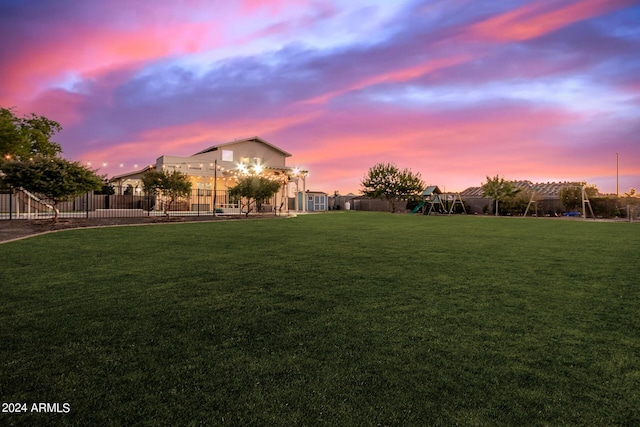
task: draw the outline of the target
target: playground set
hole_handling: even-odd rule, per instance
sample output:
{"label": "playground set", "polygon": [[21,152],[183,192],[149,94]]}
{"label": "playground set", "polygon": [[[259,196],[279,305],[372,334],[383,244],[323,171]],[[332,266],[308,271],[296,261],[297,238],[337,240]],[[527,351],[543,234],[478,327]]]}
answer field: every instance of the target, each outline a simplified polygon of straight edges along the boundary
{"label": "playground set", "polygon": [[457,204],[459,204],[465,214],[467,213],[461,197],[459,193],[443,193],[438,186],[429,186],[422,192],[423,201],[411,210],[410,215],[421,211],[424,215],[439,214],[443,214],[452,215]]}
{"label": "playground set", "polygon": [[[411,215],[421,211],[424,215],[439,214],[451,215],[458,204],[462,209],[462,213],[467,214],[465,206],[460,193],[445,193],[440,190],[438,186],[428,186],[422,193],[423,200],[409,212]],[[572,187],[579,189],[581,193],[581,201],[582,207],[581,211],[569,212],[564,213],[563,216],[581,216],[586,219],[587,217],[587,206],[592,218],[596,219],[591,204],[584,186],[577,185]],[[523,216],[526,217],[531,211],[531,216],[537,216],[539,197],[540,187],[534,187],[529,201]]]}

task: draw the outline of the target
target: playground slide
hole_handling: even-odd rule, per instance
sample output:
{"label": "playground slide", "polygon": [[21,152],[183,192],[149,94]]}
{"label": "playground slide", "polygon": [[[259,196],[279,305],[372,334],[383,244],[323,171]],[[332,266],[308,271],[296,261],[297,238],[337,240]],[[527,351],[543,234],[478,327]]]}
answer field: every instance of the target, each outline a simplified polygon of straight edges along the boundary
{"label": "playground slide", "polygon": [[414,208],[410,213],[411,214],[413,214],[417,212],[425,205],[425,201],[423,201]]}

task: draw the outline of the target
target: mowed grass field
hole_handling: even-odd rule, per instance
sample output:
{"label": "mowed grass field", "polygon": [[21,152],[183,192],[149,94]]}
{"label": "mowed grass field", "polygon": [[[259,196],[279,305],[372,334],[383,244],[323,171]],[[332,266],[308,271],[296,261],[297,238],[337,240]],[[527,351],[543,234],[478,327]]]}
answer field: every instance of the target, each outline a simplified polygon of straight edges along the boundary
{"label": "mowed grass field", "polygon": [[70,413],[0,413],[1,425],[505,425],[640,425],[640,224],[554,219],[467,217],[432,217],[359,212],[335,212],[284,219],[88,229],[61,232],[0,245],[0,399],[7,403],[57,403],[70,405]]}

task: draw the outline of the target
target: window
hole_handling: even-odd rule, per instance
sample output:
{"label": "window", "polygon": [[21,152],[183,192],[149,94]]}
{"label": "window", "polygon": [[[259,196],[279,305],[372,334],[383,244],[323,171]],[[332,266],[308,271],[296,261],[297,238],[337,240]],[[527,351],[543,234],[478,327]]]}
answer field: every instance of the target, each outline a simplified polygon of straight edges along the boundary
{"label": "window", "polygon": [[233,151],[231,150],[222,150],[222,161],[234,162],[233,161]]}

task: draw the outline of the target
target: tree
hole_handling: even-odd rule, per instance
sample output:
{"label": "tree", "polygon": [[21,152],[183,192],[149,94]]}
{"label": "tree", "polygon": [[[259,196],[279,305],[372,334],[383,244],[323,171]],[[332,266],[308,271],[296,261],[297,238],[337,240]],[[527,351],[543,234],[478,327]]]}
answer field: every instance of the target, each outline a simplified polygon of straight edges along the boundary
{"label": "tree", "polygon": [[406,200],[411,198],[420,196],[425,187],[425,183],[421,178],[420,173],[413,173],[407,168],[400,170],[394,163],[378,163],[369,169],[367,173],[361,181],[362,191],[363,195],[370,197],[388,201],[390,202],[391,212],[395,212],[395,204],[397,200],[402,199]]}
{"label": "tree", "polygon": [[534,190],[531,188],[520,188],[518,192],[511,197],[506,198],[502,200],[501,209],[502,213],[506,213],[509,215],[522,215],[526,210],[531,200],[532,195]]}
{"label": "tree", "polygon": [[637,192],[635,188],[629,188],[631,189],[627,192],[623,193],[622,197],[627,198],[636,198],[640,200],[640,193]]}
{"label": "tree", "polygon": [[168,217],[170,208],[175,201],[182,197],[188,197],[191,193],[192,184],[186,175],[176,171],[162,171],[150,170],[143,174],[141,178],[144,191],[150,194],[162,196],[168,199],[164,205],[164,214]]}
{"label": "tree", "polygon": [[582,188],[584,188],[586,196],[590,198],[598,194],[598,188],[594,185],[589,185],[584,182],[575,182],[562,188],[560,191],[559,196],[561,202],[567,211],[581,210],[583,201],[582,194]]}
{"label": "tree", "polygon": [[104,180],[93,171],[76,162],[72,162],[56,156],[50,157],[38,155],[29,160],[8,160],[2,164],[3,180],[11,186],[23,189],[42,197],[51,203],[55,213],[53,221],[57,223],[59,216],[58,204],[72,199],[89,191],[100,189]]}
{"label": "tree", "polygon": [[487,182],[482,184],[482,193],[484,197],[489,197],[495,200],[495,216],[499,215],[499,202],[503,200],[511,198],[517,195],[521,190],[514,187],[513,183],[504,179],[504,178],[497,175],[492,178],[487,175]]}
{"label": "tree", "polygon": [[21,118],[17,117],[11,109],[4,108],[0,107],[0,161],[9,159],[26,160],[36,155],[40,155],[48,157],[52,157],[60,154],[62,150],[59,144],[51,141],[52,136],[62,129],[60,124],[43,116],[38,116],[34,114]]}
{"label": "tree", "polygon": [[109,182],[105,179],[103,181],[101,189],[95,191],[94,194],[105,195],[115,195],[116,192],[113,184]]}
{"label": "tree", "polygon": [[244,198],[247,200],[246,207],[246,217],[252,209],[251,205],[255,203],[257,211],[261,211],[263,201],[273,197],[280,190],[281,186],[280,181],[270,179],[266,177],[254,175],[250,175],[239,178],[238,183],[235,187],[230,190],[230,196],[240,198]]}
{"label": "tree", "polygon": [[628,192],[623,193],[622,195],[627,205],[627,209],[628,213],[629,221],[632,221],[634,216],[636,207],[640,206],[640,193],[637,192],[635,188],[631,188]]}

